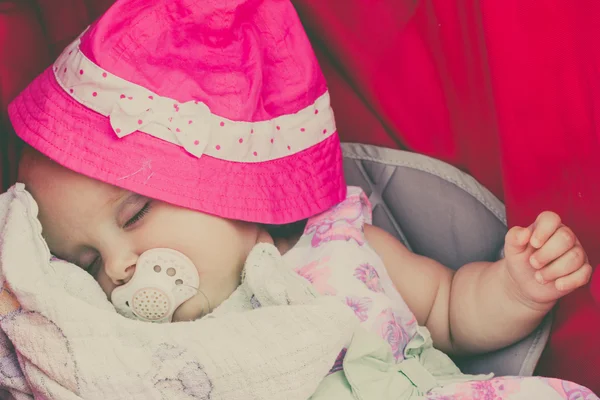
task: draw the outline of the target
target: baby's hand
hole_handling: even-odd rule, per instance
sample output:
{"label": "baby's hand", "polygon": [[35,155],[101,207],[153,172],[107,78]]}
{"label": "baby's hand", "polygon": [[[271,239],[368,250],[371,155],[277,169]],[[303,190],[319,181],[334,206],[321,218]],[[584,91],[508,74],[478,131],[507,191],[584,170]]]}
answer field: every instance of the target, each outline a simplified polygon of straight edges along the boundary
{"label": "baby's hand", "polygon": [[572,291],[586,284],[590,279],[592,272],[592,268],[588,261],[587,256],[579,241],[571,229],[562,224],[559,216],[552,212],[543,212],[538,217],[533,225],[528,228],[514,227],[507,232],[505,246],[505,259],[509,274],[519,290],[521,298],[530,303],[542,305],[553,305],[555,301]]}

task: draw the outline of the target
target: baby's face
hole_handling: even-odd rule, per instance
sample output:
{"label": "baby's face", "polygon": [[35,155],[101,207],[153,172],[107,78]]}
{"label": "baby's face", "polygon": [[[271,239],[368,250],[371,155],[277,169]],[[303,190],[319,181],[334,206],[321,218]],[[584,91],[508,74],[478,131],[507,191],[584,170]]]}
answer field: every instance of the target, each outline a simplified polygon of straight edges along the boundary
{"label": "baby's face", "polygon": [[138,257],[146,251],[155,248],[170,248],[178,251],[190,258],[198,270],[202,294],[198,294],[180,307],[174,315],[174,320],[191,320],[201,316],[222,302],[237,288],[245,259],[257,241],[261,232],[257,225],[228,220],[174,206],[120,189],[73,172],[30,150],[25,155],[19,171],[20,179],[39,205],[39,218],[43,228],[43,235],[54,255],[82,267],[95,277],[109,298],[114,288],[127,282],[133,275]]}

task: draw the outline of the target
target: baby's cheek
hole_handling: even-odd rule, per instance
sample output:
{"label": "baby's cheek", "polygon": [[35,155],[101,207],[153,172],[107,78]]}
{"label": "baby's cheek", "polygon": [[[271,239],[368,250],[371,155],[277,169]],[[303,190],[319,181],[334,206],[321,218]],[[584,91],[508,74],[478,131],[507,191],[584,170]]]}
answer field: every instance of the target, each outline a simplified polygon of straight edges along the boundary
{"label": "baby's cheek", "polygon": [[241,272],[244,266],[237,268],[232,268],[229,266],[224,266],[218,267],[215,265],[216,268],[199,272],[200,287],[199,288],[209,303],[211,311],[221,304],[224,301],[228,299],[239,286],[241,282]]}

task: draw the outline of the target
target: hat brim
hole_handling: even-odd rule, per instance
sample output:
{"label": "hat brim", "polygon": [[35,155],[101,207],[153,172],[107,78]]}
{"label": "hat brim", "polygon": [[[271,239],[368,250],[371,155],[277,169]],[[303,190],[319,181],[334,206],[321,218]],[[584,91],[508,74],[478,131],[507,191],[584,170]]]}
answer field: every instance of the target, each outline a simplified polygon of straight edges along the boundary
{"label": "hat brim", "polygon": [[32,82],[9,106],[9,117],[18,136],[28,144],[64,167],[92,178],[160,201],[226,218],[268,224],[284,224],[301,220],[321,213],[344,199],[346,192],[339,139],[337,133],[305,150],[280,159],[256,163],[246,163],[226,161],[205,155],[199,158],[190,155],[182,148],[139,131],[120,139],[114,133],[107,118],[74,101],[58,84],[50,67]]}

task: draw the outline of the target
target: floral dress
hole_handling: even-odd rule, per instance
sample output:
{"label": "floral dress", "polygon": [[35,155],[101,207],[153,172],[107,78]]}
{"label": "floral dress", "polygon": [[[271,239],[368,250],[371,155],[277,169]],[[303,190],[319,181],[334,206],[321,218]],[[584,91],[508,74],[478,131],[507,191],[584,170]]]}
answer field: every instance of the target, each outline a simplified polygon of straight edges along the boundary
{"label": "floral dress", "polygon": [[[390,360],[408,383],[409,388],[402,387],[403,395],[397,392],[385,395],[377,394],[381,398],[421,398],[434,400],[483,399],[599,399],[591,391],[579,385],[562,380],[537,377],[493,377],[489,375],[470,376],[462,374],[447,356],[432,347],[427,329],[418,325],[416,319],[394,286],[380,258],[365,240],[364,223],[371,223],[371,207],[363,190],[350,186],[346,199],[335,207],[308,220],[304,233],[297,244],[282,258],[301,276],[308,280],[320,294],[337,297],[352,309],[366,331],[376,334],[386,342],[391,350]],[[344,349],[329,374],[338,374],[355,398],[367,399],[376,395],[357,395],[360,391],[354,378],[350,379],[351,365],[346,358],[351,349]],[[362,376],[368,375],[363,367]],[[380,375],[373,380],[384,379]],[[425,357],[424,348],[429,352]]]}

